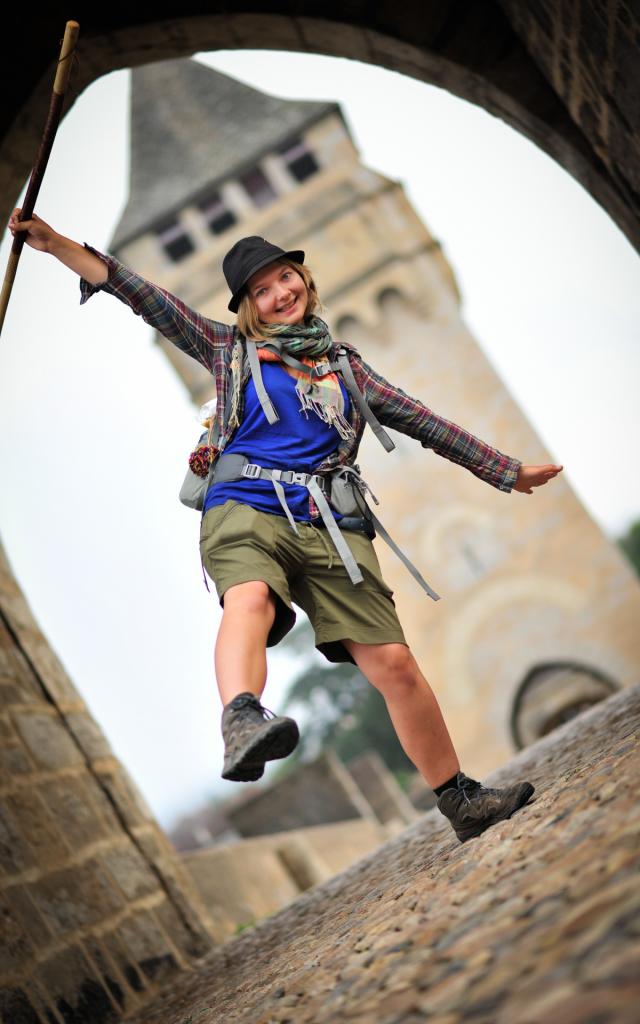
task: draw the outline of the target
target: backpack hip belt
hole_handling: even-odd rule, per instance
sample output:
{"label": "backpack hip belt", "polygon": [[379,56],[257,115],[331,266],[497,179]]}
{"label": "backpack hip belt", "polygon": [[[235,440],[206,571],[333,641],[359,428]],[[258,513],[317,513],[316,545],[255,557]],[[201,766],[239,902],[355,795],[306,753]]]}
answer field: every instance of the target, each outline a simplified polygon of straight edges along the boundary
{"label": "backpack hip belt", "polygon": [[240,454],[221,454],[218,458],[213,471],[212,480],[213,484],[222,482],[239,480],[243,478],[254,479],[267,479],[271,481],[279,501],[292,529],[299,536],[297,525],[287,504],[282,483],[290,483],[306,487],[316,504],[323,522],[343,563],[352,583],[356,584],[365,581],[352,553],[339,529],[325,495],[326,481],[321,476],[288,470],[265,467],[250,462],[248,458]]}
{"label": "backpack hip belt", "polygon": [[[441,599],[394,541],[366,502],[365,493],[369,492],[377,505],[377,500],[361,476],[358,467],[340,467],[324,476],[260,466],[241,454],[220,454],[214,467],[211,482],[216,483],[245,479],[270,479],[279,501],[294,532],[299,535],[295,521],[287,504],[282,483],[291,483],[306,487],[317,505],[323,524],[326,528],[353,584],[365,581],[362,574],[333,514],[326,497],[335,498],[334,504],[338,511],[344,513],[349,520],[369,524],[369,530],[364,527],[362,531],[371,537],[377,531],[401,560],[419,584],[433,600]],[[343,529],[349,529],[345,523],[340,523]],[[352,514],[360,512],[361,518]]]}

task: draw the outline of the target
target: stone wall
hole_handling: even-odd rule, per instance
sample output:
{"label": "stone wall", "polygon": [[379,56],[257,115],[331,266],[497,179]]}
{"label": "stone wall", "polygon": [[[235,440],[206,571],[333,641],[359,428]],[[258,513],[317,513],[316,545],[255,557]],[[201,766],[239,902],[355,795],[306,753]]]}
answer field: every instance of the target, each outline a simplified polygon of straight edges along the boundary
{"label": "stone wall", "polygon": [[378,820],[384,824],[393,823],[408,825],[417,818],[417,812],[408,797],[402,789],[393,774],[387,767],[381,756],[374,750],[369,750],[346,763],[346,768],[371,806]]}
{"label": "stone wall", "polygon": [[245,837],[269,834],[320,824],[343,821],[360,817],[377,824],[377,818],[370,804],[344,765],[331,750],[327,750],[311,763],[303,764],[294,772],[264,789],[258,789],[227,811],[227,818],[240,835]]}
{"label": "stone wall", "polygon": [[218,922],[224,914],[227,922],[224,926],[225,934],[232,936],[244,926],[251,925],[288,905],[303,892],[328,879],[378,847],[389,837],[391,831],[369,820],[355,819],[349,821],[245,839],[183,855],[183,863],[191,875],[206,906],[216,913]]}
{"label": "stone wall", "polygon": [[0,980],[0,1020],[16,1024],[103,1022],[119,1019],[123,1011],[143,1004],[159,985],[187,967],[191,959],[204,954],[223,933],[222,922],[209,919],[190,880],[33,619],[0,549]]}
{"label": "stone wall", "polygon": [[[359,818],[387,826],[392,830],[410,823],[417,817],[418,812],[434,805],[433,792],[419,774],[415,773],[409,789],[420,789],[419,801],[414,805],[376,750],[369,750],[345,763],[332,751],[325,752],[312,762],[294,766],[285,779],[267,783],[263,780],[255,787],[235,794],[223,802],[207,803],[194,812],[181,818],[168,835],[173,846],[181,854],[237,842],[242,836],[242,829],[254,828],[257,821],[260,832],[246,832],[247,835],[276,833],[288,829],[299,829],[304,825],[311,827],[346,819],[347,832],[350,823],[359,827]],[[295,821],[295,816],[304,807],[304,820]],[[425,804],[423,789],[430,795]]]}

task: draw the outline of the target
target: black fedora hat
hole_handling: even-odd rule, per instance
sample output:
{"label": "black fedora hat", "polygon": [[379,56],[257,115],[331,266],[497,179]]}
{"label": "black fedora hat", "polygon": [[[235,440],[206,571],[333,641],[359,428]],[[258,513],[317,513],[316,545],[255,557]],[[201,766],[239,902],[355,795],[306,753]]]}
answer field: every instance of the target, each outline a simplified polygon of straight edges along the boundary
{"label": "black fedora hat", "polygon": [[257,236],[249,236],[239,240],[227,253],[223,260],[223,273],[232,294],[228,307],[230,311],[237,313],[244,286],[251,276],[256,272],[273,261],[286,257],[298,263],[304,263],[305,252],[299,250],[293,251],[286,251],[270,243],[264,238]]}

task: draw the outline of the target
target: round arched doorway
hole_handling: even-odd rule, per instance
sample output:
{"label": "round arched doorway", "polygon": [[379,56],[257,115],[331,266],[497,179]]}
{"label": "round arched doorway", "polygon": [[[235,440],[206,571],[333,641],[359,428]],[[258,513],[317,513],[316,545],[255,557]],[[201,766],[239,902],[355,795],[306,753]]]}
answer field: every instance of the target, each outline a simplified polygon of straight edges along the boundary
{"label": "round arched doorway", "polygon": [[514,699],[511,717],[511,732],[516,748],[523,749],[553,730],[614,693],[619,687],[615,681],[598,670],[588,666],[570,662],[557,662],[538,665],[529,671],[520,685]]}

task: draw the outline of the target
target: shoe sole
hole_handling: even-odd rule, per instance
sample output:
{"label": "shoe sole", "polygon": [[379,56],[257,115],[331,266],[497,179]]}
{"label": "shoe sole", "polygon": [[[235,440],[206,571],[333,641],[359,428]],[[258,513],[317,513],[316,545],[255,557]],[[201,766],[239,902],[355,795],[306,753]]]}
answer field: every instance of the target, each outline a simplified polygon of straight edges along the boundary
{"label": "shoe sole", "polygon": [[234,772],[222,772],[222,778],[229,781],[250,782],[257,781],[264,773],[264,766],[261,766],[254,769],[248,769],[245,771],[237,770]]}
{"label": "shoe sole", "polygon": [[498,813],[487,819],[485,819],[470,827],[459,832],[456,829],[456,834],[460,842],[465,842],[479,835],[492,826],[502,821],[507,820],[518,810],[526,804],[535,791],[535,787],[529,783],[524,783],[520,788],[516,789],[512,801],[508,804]]}
{"label": "shoe sole", "polygon": [[262,775],[264,770],[264,763],[269,760],[281,759],[289,755],[297,746],[299,739],[299,732],[298,727],[294,720],[290,719],[274,723],[266,730],[257,734],[253,743],[245,748],[239,755],[222,773],[222,778],[231,781],[254,781]]}

